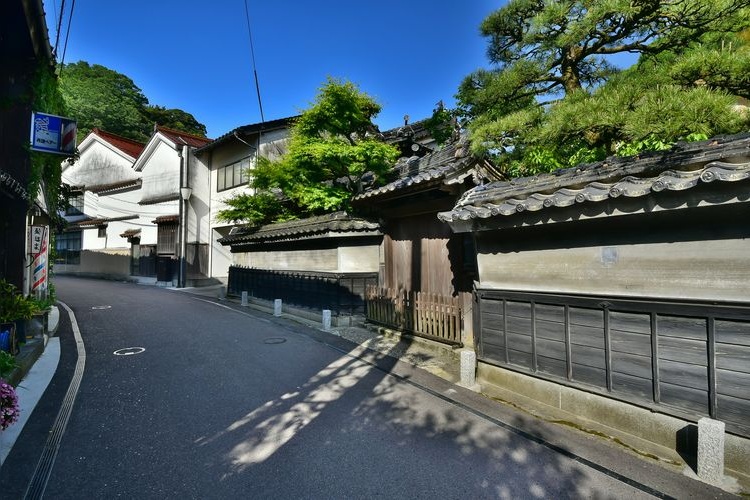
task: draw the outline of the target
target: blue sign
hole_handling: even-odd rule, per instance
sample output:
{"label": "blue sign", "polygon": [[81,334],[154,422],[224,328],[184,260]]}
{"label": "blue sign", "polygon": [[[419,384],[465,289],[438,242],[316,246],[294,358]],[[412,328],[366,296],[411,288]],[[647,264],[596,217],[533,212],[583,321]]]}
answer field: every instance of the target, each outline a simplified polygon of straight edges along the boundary
{"label": "blue sign", "polygon": [[74,153],[76,146],[77,125],[75,120],[54,115],[37,112],[32,112],[31,129],[31,149],[35,151],[47,152],[70,155]]}

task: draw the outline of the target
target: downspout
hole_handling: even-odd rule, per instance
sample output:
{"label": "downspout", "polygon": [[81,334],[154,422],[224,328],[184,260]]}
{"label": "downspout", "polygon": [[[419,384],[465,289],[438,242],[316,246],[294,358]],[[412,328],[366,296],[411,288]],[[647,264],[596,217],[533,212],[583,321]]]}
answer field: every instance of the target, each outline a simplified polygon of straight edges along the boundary
{"label": "downspout", "polygon": [[183,256],[182,249],[183,245],[182,236],[182,229],[184,226],[184,204],[181,195],[181,187],[183,186],[184,178],[184,159],[181,147],[177,146],[175,148],[180,159],[179,172],[178,194],[179,198],[178,212],[179,224],[179,233],[180,243],[178,253],[178,281],[177,285],[180,289],[183,283],[182,266]]}
{"label": "downspout", "polygon": [[214,253],[215,249],[214,232],[213,198],[212,185],[212,150],[208,150],[207,167],[208,173],[207,180],[208,184],[206,192],[208,193],[208,213],[209,221],[208,219],[209,231],[208,236],[210,245],[210,249],[208,257],[208,271],[209,277],[214,277],[213,265]]}
{"label": "downspout", "polygon": [[184,144],[180,156],[181,160],[180,171],[180,209],[181,220],[180,227],[181,234],[180,237],[180,270],[178,288],[184,288],[186,284],[186,248],[188,229],[187,231],[188,217],[188,199],[182,195],[182,188],[189,187],[187,184],[188,178],[189,150],[188,146]]}

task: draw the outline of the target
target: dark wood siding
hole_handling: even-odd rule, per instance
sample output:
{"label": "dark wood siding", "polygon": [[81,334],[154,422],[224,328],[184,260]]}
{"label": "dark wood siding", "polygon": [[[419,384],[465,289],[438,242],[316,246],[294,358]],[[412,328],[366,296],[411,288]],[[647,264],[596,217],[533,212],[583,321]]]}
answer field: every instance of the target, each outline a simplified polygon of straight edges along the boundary
{"label": "dark wood siding", "polygon": [[457,292],[470,291],[471,279],[466,278],[472,273],[466,271],[464,236],[452,233],[449,227],[438,220],[433,213],[419,216],[405,217],[388,225],[383,241],[385,262],[383,288],[412,291],[419,291],[438,294],[444,296],[455,296]]}
{"label": "dark wood siding", "polygon": [[729,431],[750,437],[750,305],[673,302],[488,290],[478,290],[476,303],[479,328],[477,351],[480,360],[596,392],[688,419],[710,416],[724,421]]}

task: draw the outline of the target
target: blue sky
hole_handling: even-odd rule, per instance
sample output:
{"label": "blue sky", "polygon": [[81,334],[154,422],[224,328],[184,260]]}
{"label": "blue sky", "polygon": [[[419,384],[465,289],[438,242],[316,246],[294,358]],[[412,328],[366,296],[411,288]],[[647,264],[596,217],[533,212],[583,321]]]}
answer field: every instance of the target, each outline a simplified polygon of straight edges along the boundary
{"label": "blue sky", "polygon": [[[400,126],[406,113],[413,121],[428,117],[439,99],[452,106],[459,83],[468,74],[479,67],[487,67],[486,40],[479,35],[479,24],[491,12],[504,3],[485,0],[450,1],[446,0],[315,1],[247,0],[265,119],[270,120],[294,115],[307,108],[328,76],[351,80],[380,103],[384,109],[375,121],[382,130]],[[103,65],[129,76],[153,104],[186,110],[207,126],[209,137],[217,137],[238,126],[261,121],[254,82],[244,0],[133,0],[125,2],[76,0],[64,62],[68,63],[82,60]],[[61,0],[44,0],[51,40],[54,47]],[[68,0],[61,37],[63,41],[67,24]],[[61,40],[58,61],[63,51]]]}

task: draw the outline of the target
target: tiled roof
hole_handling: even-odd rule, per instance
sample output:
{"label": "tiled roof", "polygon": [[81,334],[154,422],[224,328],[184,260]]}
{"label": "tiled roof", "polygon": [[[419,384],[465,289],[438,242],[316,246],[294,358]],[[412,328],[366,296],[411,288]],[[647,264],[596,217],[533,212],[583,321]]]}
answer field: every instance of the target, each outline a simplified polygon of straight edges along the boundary
{"label": "tiled roof", "polygon": [[437,214],[439,219],[448,223],[513,215],[528,211],[536,211],[570,206],[576,203],[600,202],[623,196],[633,198],[666,191],[684,191],[711,182],[735,182],[750,179],[750,133],[695,143],[682,143],[667,151],[649,153],[641,156],[622,158],[609,158],[601,162],[563,170],[553,173],[478,186],[465,194],[452,211]]}
{"label": "tiled roof", "polygon": [[133,188],[141,186],[142,180],[140,179],[133,179],[113,183],[98,185],[86,185],[85,189],[95,193],[103,194],[109,192]]}
{"label": "tiled roof", "polygon": [[420,120],[397,127],[381,132],[383,139],[387,142],[396,141],[405,136],[411,136],[415,138],[415,140],[423,139],[430,136],[430,132],[426,127],[427,119]]}
{"label": "tiled roof", "polygon": [[148,198],[143,199],[139,201],[139,205],[147,205],[165,202],[169,201],[180,200],[180,193],[171,193],[169,194],[155,196]]}
{"label": "tiled roof", "polygon": [[222,245],[230,245],[244,243],[257,243],[265,241],[293,240],[327,236],[333,234],[338,235],[342,233],[379,233],[380,225],[375,222],[350,216],[345,212],[337,212],[332,214],[304,219],[265,225],[259,228],[243,227],[237,227],[227,236],[218,240]]}
{"label": "tiled roof", "polygon": [[179,222],[179,215],[163,215],[165,216],[160,216],[153,220],[152,223],[158,224],[171,223],[175,223]]}
{"label": "tiled roof", "polygon": [[88,218],[70,223],[66,228],[66,230],[70,230],[90,228],[101,226],[111,222],[129,220],[137,219],[139,215],[126,215],[128,216],[113,217],[109,218],[105,217],[92,218]]}
{"label": "tiled roof", "polygon": [[132,237],[140,235],[141,231],[141,229],[134,229],[130,228],[132,229],[126,229],[122,234],[121,232],[120,237],[125,238],[132,238]]}
{"label": "tiled roof", "polygon": [[196,151],[196,155],[209,150],[233,138],[235,134],[242,135],[247,135],[260,132],[266,132],[290,127],[299,116],[293,116],[269,121],[246,125],[238,127],[223,135],[211,142],[200,147]]}
{"label": "tiled roof", "polygon": [[211,139],[202,137],[162,126],[157,126],[156,130],[168,137],[178,145],[183,144],[196,148],[200,148],[213,141]]}
{"label": "tiled roof", "polygon": [[123,137],[103,130],[95,127],[91,132],[103,139],[107,142],[128,155],[133,158],[137,158],[141,153],[146,145],[140,142]]}
{"label": "tiled roof", "polygon": [[393,169],[398,171],[399,176],[397,180],[383,186],[374,188],[356,196],[353,200],[358,201],[377,198],[396,192],[412,188],[412,190],[431,181],[442,181],[451,176],[465,171],[476,164],[476,159],[470,154],[466,141],[459,141],[445,145],[442,149],[422,157],[401,158]]}

